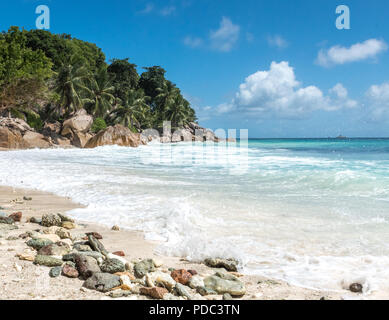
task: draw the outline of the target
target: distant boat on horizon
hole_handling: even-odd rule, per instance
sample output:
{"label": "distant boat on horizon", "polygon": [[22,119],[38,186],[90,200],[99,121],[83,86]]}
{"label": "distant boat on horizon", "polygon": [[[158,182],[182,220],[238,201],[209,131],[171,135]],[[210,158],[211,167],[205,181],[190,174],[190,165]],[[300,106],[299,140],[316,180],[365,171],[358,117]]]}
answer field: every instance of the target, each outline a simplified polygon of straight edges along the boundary
{"label": "distant boat on horizon", "polygon": [[338,139],[342,139],[340,140],[348,139],[346,136],[340,135],[337,137],[335,138]]}

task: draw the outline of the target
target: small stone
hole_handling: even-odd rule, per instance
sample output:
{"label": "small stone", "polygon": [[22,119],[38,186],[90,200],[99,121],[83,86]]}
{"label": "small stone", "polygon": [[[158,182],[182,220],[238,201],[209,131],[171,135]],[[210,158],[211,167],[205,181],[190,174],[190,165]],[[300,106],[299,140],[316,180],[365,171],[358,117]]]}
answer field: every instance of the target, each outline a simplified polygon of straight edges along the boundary
{"label": "small stone", "polygon": [[100,267],[103,272],[109,273],[113,274],[119,272],[124,272],[125,270],[125,266],[120,260],[116,259],[106,259]]}
{"label": "small stone", "polygon": [[181,283],[177,283],[175,287],[175,289],[178,294],[179,295],[188,298],[190,301],[192,298],[192,297],[189,291],[186,286],[182,285]]}
{"label": "small stone", "polygon": [[133,285],[131,281],[131,278],[127,275],[121,275],[120,278],[121,286],[123,290],[132,290]]}
{"label": "small stone", "polygon": [[50,244],[40,249],[38,252],[39,255],[54,256],[62,256],[68,253],[69,253],[70,249],[68,245],[62,242],[58,242],[54,244]]}
{"label": "small stone", "polygon": [[52,268],[49,273],[49,275],[51,278],[55,278],[60,276],[62,272],[62,268],[61,266],[57,266],[57,267]]}
{"label": "small stone", "polygon": [[357,283],[354,283],[350,285],[349,290],[354,293],[362,293],[363,291],[363,286],[361,284]]}
{"label": "small stone", "polygon": [[117,251],[112,253],[114,254],[112,255],[121,256],[119,257],[124,257],[125,255],[126,254],[122,251]]}
{"label": "small stone", "polygon": [[58,215],[52,214],[46,214],[42,216],[42,220],[41,225],[47,227],[57,226],[61,226],[62,222],[60,217]]}
{"label": "small stone", "polygon": [[19,237],[21,239],[25,239],[29,237],[28,233],[22,233],[24,234],[20,234]]}
{"label": "small stone", "polygon": [[117,276],[109,273],[103,273],[99,272],[101,273],[94,273],[91,277],[86,280],[83,286],[87,288],[92,290],[96,290],[102,292],[107,292],[115,288],[120,286],[120,277]]}
{"label": "small stone", "polygon": [[75,257],[75,261],[76,267],[83,279],[87,279],[91,277],[94,273],[101,272],[100,267],[99,267],[96,259],[92,257],[83,255],[78,255]]}
{"label": "small stone", "polygon": [[204,287],[204,282],[202,278],[200,276],[196,275],[194,277],[193,275],[189,282],[189,286],[193,289],[196,289],[198,287]]}
{"label": "small stone", "polygon": [[17,236],[10,236],[5,239],[8,241],[14,241],[19,239],[19,237]]}
{"label": "small stone", "polygon": [[33,249],[40,250],[42,248],[51,244],[53,244],[54,243],[50,240],[46,239],[30,239],[26,244],[30,247],[35,248]]}
{"label": "small stone", "polygon": [[71,218],[63,214],[59,213],[57,215],[59,216],[62,222],[69,222],[73,223],[75,222],[74,219]]}
{"label": "small stone", "polygon": [[76,268],[75,268],[67,263],[63,266],[62,273],[63,275],[69,278],[78,278],[79,274]]}
{"label": "small stone", "polygon": [[72,222],[67,221],[63,221],[65,222],[62,222],[62,227],[68,230],[71,230],[76,228],[76,224]]}
{"label": "small stone", "polygon": [[30,197],[24,196],[23,199],[25,201],[32,201],[32,197]]}
{"label": "small stone", "polygon": [[14,222],[21,222],[22,216],[22,212],[17,212],[13,213],[8,217],[14,220]]}
{"label": "small stone", "polygon": [[116,225],[112,227],[112,230],[115,231],[120,231],[120,227]]}
{"label": "small stone", "polygon": [[121,289],[117,290],[115,290],[109,293],[109,295],[110,297],[115,299],[116,298],[127,297],[132,294],[131,291],[128,291]]}
{"label": "small stone", "polygon": [[71,261],[75,262],[76,261],[76,257],[80,255],[81,256],[88,256],[93,258],[96,260],[103,259],[103,255],[101,253],[93,251],[94,252],[76,252],[67,254],[62,257],[63,260],[66,261]]}
{"label": "small stone", "polygon": [[197,287],[196,290],[201,296],[216,295],[217,293],[217,292],[209,288],[203,287]]}
{"label": "small stone", "polygon": [[75,250],[82,252],[91,252],[93,251],[89,245],[76,244],[73,246]]}
{"label": "small stone", "polygon": [[47,266],[49,267],[62,266],[63,262],[62,260],[53,257],[47,256],[37,255],[34,260],[34,264],[39,265]]}
{"label": "small stone", "polygon": [[140,288],[140,294],[148,296],[154,299],[159,299],[159,300],[163,299],[164,295],[168,293],[168,290],[164,288],[158,287],[149,288],[143,287],[144,288]]}
{"label": "small stone", "polygon": [[225,293],[223,296],[223,300],[233,300],[232,296],[228,293]]}
{"label": "small stone", "polygon": [[172,272],[171,273],[171,277],[177,282],[184,285],[187,285],[192,277],[192,273],[191,275],[187,270],[183,269],[179,269],[181,270],[175,270]]}
{"label": "small stone", "polygon": [[31,262],[35,260],[35,255],[29,254],[17,254],[17,256],[19,259],[20,260],[25,261],[29,261]]}
{"label": "small stone", "polygon": [[236,272],[237,271],[238,261],[234,259],[226,259],[214,258],[216,259],[211,258],[210,259],[206,259],[204,262],[208,267],[215,268],[223,268],[227,270],[228,271]]}
{"label": "small stone", "polygon": [[30,223],[36,224],[40,224],[42,223],[42,219],[40,218],[35,217],[31,217],[29,220]]}
{"label": "small stone", "polygon": [[62,239],[72,239],[72,235],[71,234],[67,229],[63,228],[58,228],[55,233],[56,235]]}
{"label": "small stone", "polygon": [[206,278],[204,280],[205,287],[211,289],[215,291],[219,294],[223,294],[228,293],[232,296],[242,296],[246,293],[246,289],[244,283],[242,282],[236,277],[226,273],[218,272],[214,275]]}
{"label": "small stone", "polygon": [[156,272],[148,273],[146,276],[146,282],[149,287],[152,287],[157,286],[166,288],[170,291],[175,287],[176,283],[176,282],[169,274],[161,272],[162,271],[154,271]]}
{"label": "small stone", "polygon": [[[104,238],[101,236],[102,235],[96,232],[89,232],[91,233],[86,233],[87,236],[91,235],[96,239],[101,240]],[[86,239],[87,241],[87,238]]]}
{"label": "small stone", "polygon": [[147,259],[145,260],[140,261],[142,262],[135,263],[134,268],[134,272],[136,277],[139,278],[143,278],[147,274],[156,270],[155,269],[154,263],[152,259]]}
{"label": "small stone", "polygon": [[195,270],[188,270],[189,273],[193,275],[191,276],[194,276],[198,274],[199,273]]}
{"label": "small stone", "polygon": [[8,217],[0,217],[0,224],[6,224],[10,225],[14,223],[15,222],[12,218]]}

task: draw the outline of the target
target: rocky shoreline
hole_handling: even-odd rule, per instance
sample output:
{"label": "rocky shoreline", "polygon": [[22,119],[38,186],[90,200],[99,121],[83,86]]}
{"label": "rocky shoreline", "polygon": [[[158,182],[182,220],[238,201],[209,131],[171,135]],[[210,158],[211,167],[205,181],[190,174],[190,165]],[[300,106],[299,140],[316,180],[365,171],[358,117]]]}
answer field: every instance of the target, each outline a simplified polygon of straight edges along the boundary
{"label": "rocky shoreline", "polygon": [[0,223],[0,275],[3,279],[1,299],[125,299],[206,300],[236,299],[251,300],[307,299],[311,300],[328,299],[341,299],[341,294],[306,289],[289,285],[285,282],[258,276],[239,274],[236,260],[209,259],[200,264],[176,257],[155,256],[154,249],[159,243],[146,242],[141,234],[132,231],[122,230],[118,227],[112,228],[73,220],[64,214],[56,214],[80,207],[66,199],[49,194],[36,191],[18,190],[6,187],[0,187],[0,210],[3,223]]}
{"label": "rocky shoreline", "polygon": [[93,148],[106,145],[115,145],[133,147],[137,147],[147,144],[152,141],[157,141],[163,143],[189,142],[194,141],[201,142],[210,141],[217,142],[221,141],[211,130],[203,128],[195,123],[190,123],[172,133],[171,130],[166,130],[162,134],[156,130],[146,130],[141,133],[134,133],[129,129],[119,124],[108,127],[94,134],[91,130],[93,123],[93,117],[87,113],[83,108],[68,119],[61,124],[61,122],[45,123],[42,129],[38,132],[32,128],[23,120],[15,118],[0,117],[0,149],[62,148]]}
{"label": "rocky shoreline", "polygon": [[[113,299],[133,295],[143,295],[154,299],[173,300],[203,300],[205,296],[212,296],[223,295],[223,300],[230,300],[234,297],[242,297],[247,293],[244,283],[239,280],[237,270],[238,261],[219,259],[208,259],[205,263],[211,268],[221,268],[210,276],[203,278],[194,270],[167,268],[162,268],[163,263],[156,259],[149,258],[138,261],[127,261],[124,251],[108,252],[103,244],[103,236],[97,232],[93,231],[78,235],[72,234],[71,230],[77,229],[77,225],[73,219],[63,214],[45,214],[40,218],[30,218],[25,222],[35,224],[37,229],[22,233],[17,236],[8,236],[5,240],[14,241],[24,238],[26,247],[22,253],[17,253],[16,257],[23,261],[31,261],[34,265],[47,267],[50,278],[64,277],[71,278],[79,278],[82,288],[109,294]],[[16,223],[20,223],[23,217],[22,211],[7,215],[0,212],[0,231],[6,235],[8,231],[18,230]],[[119,231],[120,227],[114,226],[112,230]]]}

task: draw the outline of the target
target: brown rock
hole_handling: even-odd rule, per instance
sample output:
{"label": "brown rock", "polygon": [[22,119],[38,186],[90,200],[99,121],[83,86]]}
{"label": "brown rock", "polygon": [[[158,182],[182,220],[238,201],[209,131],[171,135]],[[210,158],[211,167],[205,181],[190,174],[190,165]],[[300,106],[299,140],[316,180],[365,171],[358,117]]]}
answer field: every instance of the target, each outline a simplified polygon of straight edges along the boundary
{"label": "brown rock", "polygon": [[363,291],[363,286],[361,284],[357,283],[354,283],[350,285],[349,289],[351,292],[358,293],[362,293]]}
{"label": "brown rock", "polygon": [[56,121],[52,123],[47,123],[46,121],[43,127],[42,132],[42,133],[47,136],[52,136],[50,135],[56,134],[56,135],[60,134],[61,130],[61,126],[60,122]]}
{"label": "brown rock", "polygon": [[68,253],[70,250],[69,246],[65,243],[61,242],[56,242],[58,243],[51,244],[44,247],[39,250],[38,254],[44,256],[62,256]]}
{"label": "brown rock", "polygon": [[13,132],[18,132],[22,135],[23,135],[28,131],[33,131],[33,130],[24,120],[16,118],[4,117],[0,117],[0,127],[5,127],[7,128]]}
{"label": "brown rock", "polygon": [[69,264],[65,264],[63,267],[62,272],[63,275],[69,278],[78,278],[79,274],[77,270],[78,269],[76,269],[70,265]]}
{"label": "brown rock", "polygon": [[115,231],[120,231],[120,227],[115,225],[115,226],[112,227],[112,230]]}
{"label": "brown rock", "polygon": [[22,212],[15,212],[17,213],[12,213],[9,217],[13,219],[16,222],[20,222],[22,218]]}
{"label": "brown rock", "polygon": [[124,146],[137,147],[142,144],[140,134],[134,133],[129,129],[119,124],[109,127],[105,130],[101,131],[93,137],[86,143],[85,148],[93,148],[106,145],[115,145]]}
{"label": "brown rock", "polygon": [[13,132],[9,129],[5,127],[0,127],[0,148],[13,149],[24,149],[29,147],[28,143],[24,141],[22,135],[18,132]]}
{"label": "brown rock", "polygon": [[[86,233],[87,236],[88,236],[91,235],[96,239],[101,240],[103,239],[102,235],[96,232],[89,232],[91,233]],[[84,240],[88,240],[88,239],[86,236],[86,239]]]}
{"label": "brown rock", "polygon": [[160,287],[156,287],[150,288],[143,287],[141,288],[140,289],[140,294],[148,296],[154,299],[159,299],[159,300],[163,299],[163,296],[168,293],[168,290],[164,288]]}
{"label": "brown rock", "polygon": [[116,251],[118,252],[113,252],[113,254],[117,256],[124,257],[125,255],[126,254],[122,251]]}
{"label": "brown rock", "polygon": [[63,123],[62,135],[65,136],[80,132],[81,133],[87,133],[90,129],[93,123],[93,117],[87,113],[84,109],[79,109],[81,110],[77,111],[73,117],[67,120]]}
{"label": "brown rock", "polygon": [[89,278],[95,273],[101,272],[100,268],[95,258],[89,256],[83,255],[76,255],[74,260],[75,260],[76,267],[79,272],[79,273],[84,279],[88,279]]}
{"label": "brown rock", "polygon": [[195,270],[188,270],[189,273],[193,276],[197,275],[199,273]]}
{"label": "brown rock", "polygon": [[27,131],[23,137],[23,140],[28,144],[29,148],[47,148],[51,147],[51,144],[44,138],[46,137],[41,134],[36,132],[31,131]]}
{"label": "brown rock", "polygon": [[171,272],[171,276],[175,281],[184,285],[187,285],[192,276],[193,275],[186,270],[182,269],[179,270],[175,270]]}

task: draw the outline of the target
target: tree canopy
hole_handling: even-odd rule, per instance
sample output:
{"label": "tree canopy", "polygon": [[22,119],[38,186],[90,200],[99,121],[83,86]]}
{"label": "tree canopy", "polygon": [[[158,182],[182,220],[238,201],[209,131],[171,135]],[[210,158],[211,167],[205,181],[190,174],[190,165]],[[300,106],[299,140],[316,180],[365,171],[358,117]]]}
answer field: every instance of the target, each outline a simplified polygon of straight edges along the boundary
{"label": "tree canopy", "polygon": [[0,33],[0,115],[8,110],[8,115],[19,117],[39,123],[47,119],[60,121],[79,109],[84,108],[93,115],[99,124],[112,124],[121,123],[135,131],[150,128],[161,128],[164,120],[172,121],[173,127],[179,127],[196,120],[195,112],[174,83],[165,78],[166,72],[161,66],[145,67],[143,73],[139,75],[135,64],[129,62],[129,58],[121,59],[113,59],[107,65],[104,53],[95,44],[76,39],[67,34],[57,35],[45,30],[21,30],[17,27],[11,27],[8,31]]}

